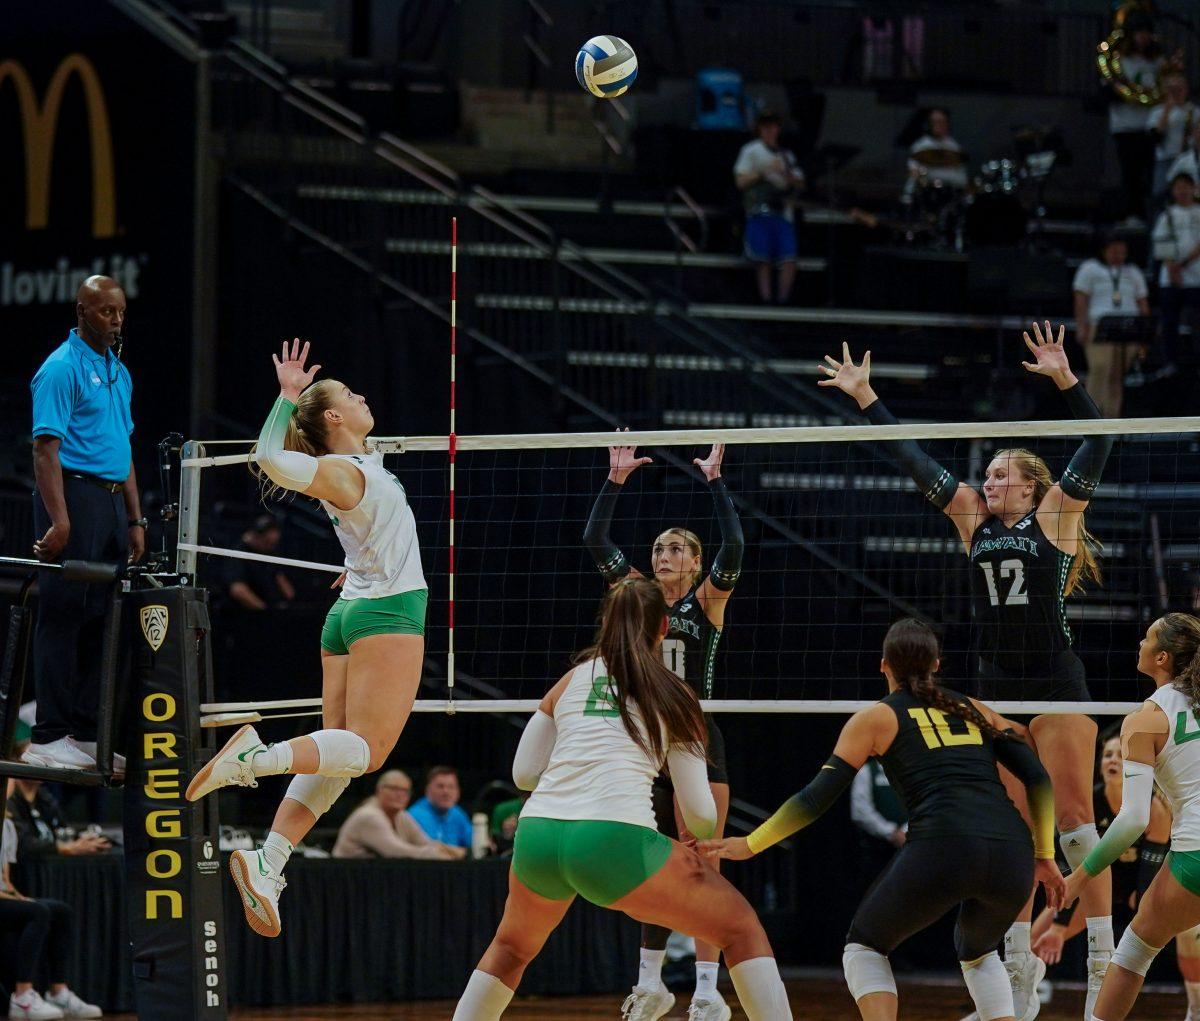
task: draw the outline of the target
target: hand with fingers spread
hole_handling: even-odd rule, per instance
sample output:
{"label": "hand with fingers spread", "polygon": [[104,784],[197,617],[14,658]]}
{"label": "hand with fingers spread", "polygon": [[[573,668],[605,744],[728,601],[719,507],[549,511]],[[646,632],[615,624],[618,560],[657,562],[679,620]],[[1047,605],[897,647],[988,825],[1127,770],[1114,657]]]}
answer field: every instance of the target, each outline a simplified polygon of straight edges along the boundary
{"label": "hand with fingers spread", "polygon": [[1056,337],[1048,320],[1044,324],[1044,331],[1037,322],[1032,323],[1033,339],[1028,331],[1023,333],[1024,342],[1033,355],[1034,362],[1021,362],[1029,372],[1048,376],[1053,379],[1060,389],[1065,389],[1077,382],[1076,378],[1071,370],[1064,346],[1065,326],[1060,323]]}
{"label": "hand with fingers spread", "polygon": [[299,339],[295,338],[291,343],[290,350],[286,340],[282,346],[281,357],[272,355],[282,396],[286,399],[295,404],[303,390],[311,384],[321,367],[318,363],[310,368],[305,367],[311,344],[305,341],[302,348]]}
{"label": "hand with fingers spread", "polygon": [[[635,445],[625,446],[618,445],[609,447],[609,459],[610,465],[608,479],[617,484],[623,484],[629,476],[640,466],[652,463],[652,457],[637,457]],[[627,426],[624,431],[628,432]]]}
{"label": "hand with fingers spread", "polygon": [[848,343],[842,344],[842,358],[840,362],[829,355],[825,356],[825,362],[817,366],[828,378],[818,380],[818,387],[834,387],[841,390],[856,400],[862,410],[878,399],[870,384],[871,354],[869,350],[864,353],[861,363],[855,365],[850,353]]}
{"label": "hand with fingers spread", "polygon": [[721,468],[725,447],[724,443],[715,443],[706,458],[702,460],[698,458],[693,460],[693,464],[699,468],[710,483],[721,476]]}
{"label": "hand with fingers spread", "polygon": [[1056,964],[1061,959],[1064,942],[1065,927],[1053,923],[1034,943],[1032,949],[1033,953],[1048,965]]}

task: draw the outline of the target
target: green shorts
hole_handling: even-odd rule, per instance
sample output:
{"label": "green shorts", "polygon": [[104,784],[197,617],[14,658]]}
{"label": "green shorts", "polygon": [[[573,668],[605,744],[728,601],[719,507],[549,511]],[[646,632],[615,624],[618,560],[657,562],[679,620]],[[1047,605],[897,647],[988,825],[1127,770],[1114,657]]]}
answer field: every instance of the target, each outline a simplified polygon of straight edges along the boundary
{"label": "green shorts", "polygon": [[1181,886],[1193,895],[1200,896],[1200,851],[1176,851],[1172,850],[1168,857],[1171,873]]}
{"label": "green shorts", "polygon": [[428,589],[418,589],[390,596],[376,598],[338,599],[329,610],[321,634],[321,648],[335,655],[346,655],[355,641],[371,635],[390,634],[423,635],[428,597]]}
{"label": "green shorts", "polygon": [[661,869],[670,855],[672,842],[668,837],[648,827],[609,821],[568,821],[534,817],[522,817],[516,832],[512,869],[521,883],[540,896],[553,900],[566,900],[577,894],[598,906],[607,906],[631,892]]}

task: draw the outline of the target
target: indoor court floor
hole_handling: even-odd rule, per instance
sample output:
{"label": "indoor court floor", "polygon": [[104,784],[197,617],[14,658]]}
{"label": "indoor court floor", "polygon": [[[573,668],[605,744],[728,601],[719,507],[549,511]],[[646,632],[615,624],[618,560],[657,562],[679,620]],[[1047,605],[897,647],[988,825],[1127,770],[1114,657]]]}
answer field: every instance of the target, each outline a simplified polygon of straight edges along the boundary
{"label": "indoor court floor", "polygon": [[[377,1005],[235,1010],[231,1016],[238,1021],[385,1021],[448,1021],[455,1005],[448,1001],[427,1001],[410,1005],[388,1004]],[[504,1015],[506,1021],[568,1021],[619,1017],[620,997],[603,996],[576,998],[517,998]],[[805,980],[788,982],[795,1021],[854,1021],[859,1017],[843,984],[824,980]],[[957,1021],[972,1009],[964,988],[947,985],[901,986],[900,1021]],[[1137,1021],[1182,1021],[1187,1010],[1182,988],[1176,994],[1145,993],[1130,1016]],[[1039,1021],[1080,1021],[1083,1007],[1083,988],[1076,990],[1059,989],[1039,1014]],[[677,1005],[667,1019],[681,1019],[686,1016],[688,1000],[687,993],[677,996]],[[744,1021],[746,1015],[735,1008],[732,1021]],[[131,1015],[114,1016],[112,1021],[135,1021]]]}

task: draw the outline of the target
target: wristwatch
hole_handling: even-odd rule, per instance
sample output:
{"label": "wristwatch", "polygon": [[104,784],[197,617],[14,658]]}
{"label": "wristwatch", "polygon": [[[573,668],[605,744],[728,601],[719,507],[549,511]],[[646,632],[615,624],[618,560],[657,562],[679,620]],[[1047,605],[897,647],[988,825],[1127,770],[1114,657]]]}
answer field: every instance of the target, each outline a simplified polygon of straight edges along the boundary
{"label": "wristwatch", "polygon": [[147,518],[144,517],[128,521],[128,527],[140,527],[145,530],[148,526],[149,522]]}

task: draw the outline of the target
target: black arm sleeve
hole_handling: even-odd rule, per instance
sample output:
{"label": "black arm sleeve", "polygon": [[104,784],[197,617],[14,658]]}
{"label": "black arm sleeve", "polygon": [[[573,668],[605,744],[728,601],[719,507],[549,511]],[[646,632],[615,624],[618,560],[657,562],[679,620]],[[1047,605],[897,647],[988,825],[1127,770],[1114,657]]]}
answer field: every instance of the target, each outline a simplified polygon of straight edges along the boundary
{"label": "black arm sleeve", "polygon": [[[958,488],[958,480],[946,469],[930,456],[913,440],[884,441],[884,446],[905,468],[916,483],[924,496],[939,509],[943,509],[949,504]],[[898,421],[879,399],[864,409],[864,415],[873,425],[897,425]]]}
{"label": "black arm sleeve", "polygon": [[722,543],[713,561],[710,574],[713,586],[721,591],[732,591],[740,575],[744,545],[744,537],[736,509],[722,479],[718,477],[710,483],[714,502],[714,506],[721,533]]}
{"label": "black arm sleeve", "polygon": [[[1080,501],[1089,501],[1099,482],[1105,465],[1115,442],[1114,435],[1086,436],[1060,480],[1060,487],[1067,496]],[[1077,419],[1102,419],[1101,411],[1080,382],[1061,392],[1072,415]]]}
{"label": "black arm sleeve", "polygon": [[1170,843],[1162,843],[1143,841],[1139,854],[1136,886],[1138,903],[1161,867],[1170,848]]}
{"label": "black arm sleeve", "polygon": [[624,555],[611,539],[609,530],[618,495],[622,487],[610,480],[606,480],[590,514],[583,536],[584,543],[606,582],[612,584],[629,574],[630,567]]}

